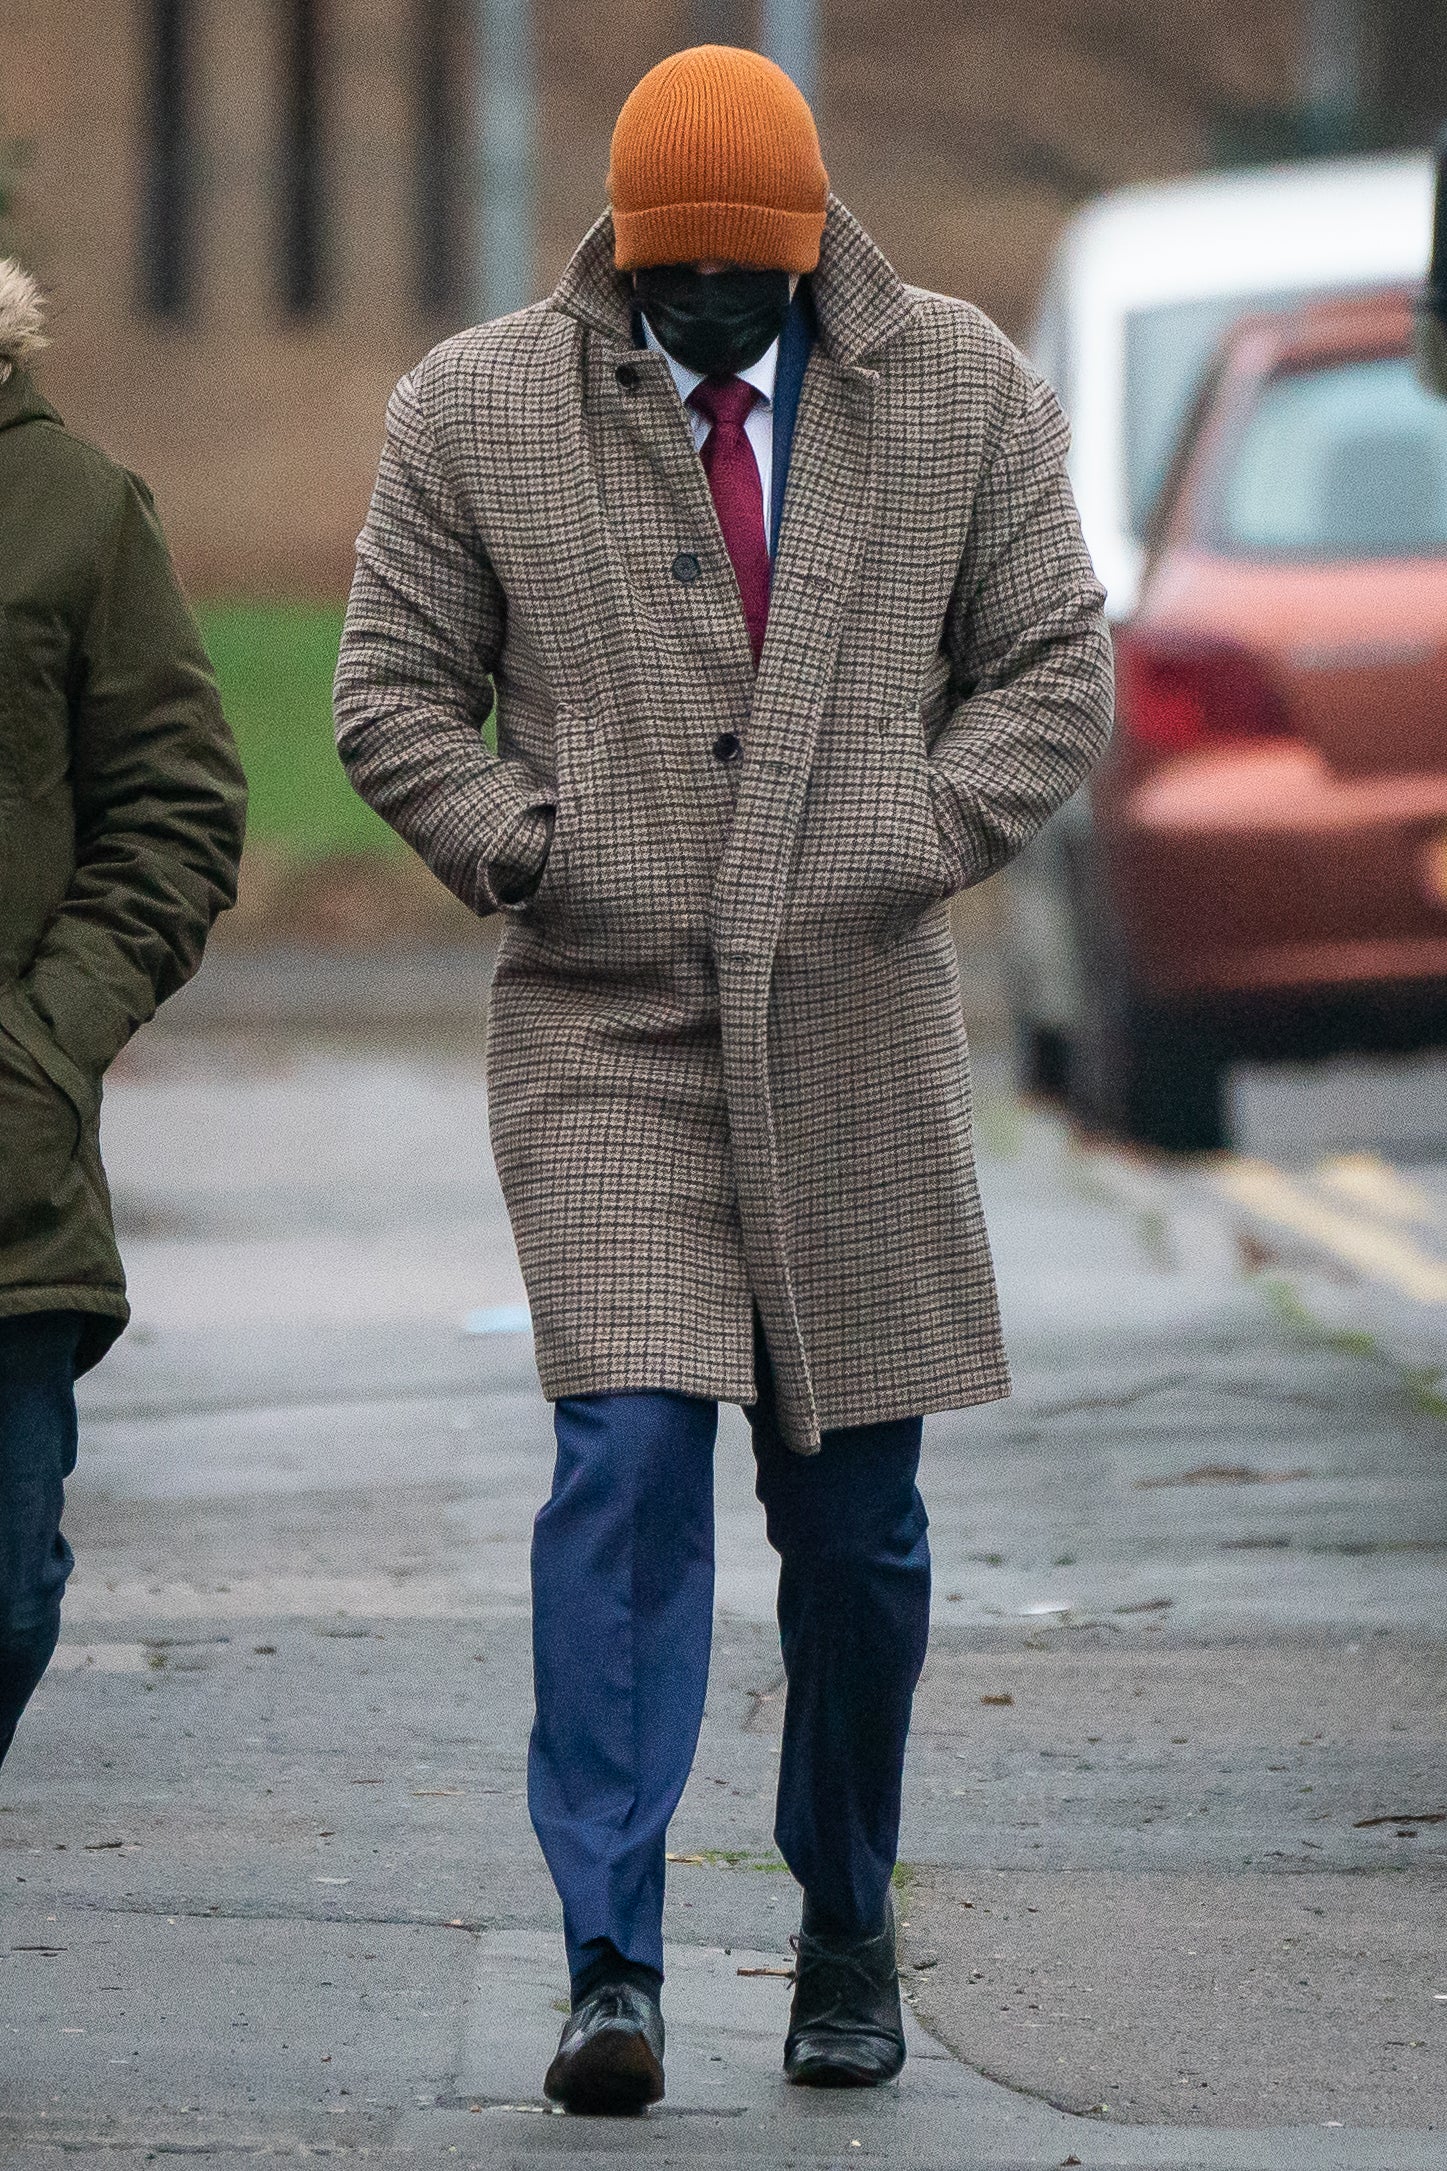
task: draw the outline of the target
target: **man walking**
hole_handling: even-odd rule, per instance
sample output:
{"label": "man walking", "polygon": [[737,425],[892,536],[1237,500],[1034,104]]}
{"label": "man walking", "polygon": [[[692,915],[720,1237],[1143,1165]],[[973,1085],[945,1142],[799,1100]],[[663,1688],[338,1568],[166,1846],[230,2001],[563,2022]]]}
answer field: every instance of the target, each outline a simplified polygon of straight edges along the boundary
{"label": "man walking", "polygon": [[719,1400],[747,1408],[769,1538],[782,1557],[778,1610],[788,1682],[776,1838],[805,1896],[785,2072],[804,2084],[868,2085],[897,2075],[904,2057],[890,1901],[905,1742],[930,1616],[926,1516],[915,1484],[923,1413],[1001,1397],[1009,1386],[972,1156],[967,1060],[947,896],[997,870],[1079,784],[1109,731],[1110,650],[1063,466],[1067,432],[1051,394],[977,310],[905,287],[828,186],[810,110],[784,74],[751,52],[701,46],[655,67],[626,101],[612,144],[610,203],[548,302],[445,343],[398,387],[353,591],[336,690],[340,751],[357,787],[473,910],[510,916],[496,970],[488,1057],[492,1137],[532,1305],[541,1385],[556,1405],[557,1471],[533,1543],[536,1715],[528,1775],[531,1816],[562,1900],[574,2006],[545,2087],[571,2108],[635,2107],[662,2094],[661,1935],[666,1829],[690,1770],[704,1703],[713,1608],[712,1453]]}
{"label": "man walking", "polygon": [[55,1647],[71,1552],[60,1530],[64,1485],[76,1462],[75,1376],[97,1362],[124,1326],[128,1311],[97,1138],[102,1073],[138,1025],[195,970],[214,915],[233,900],[244,818],[244,783],[196,627],[178,588],[148,494],[136,480],[68,432],[35,388],[26,364],[42,342],[40,297],[19,265],[0,260],[0,1760]]}

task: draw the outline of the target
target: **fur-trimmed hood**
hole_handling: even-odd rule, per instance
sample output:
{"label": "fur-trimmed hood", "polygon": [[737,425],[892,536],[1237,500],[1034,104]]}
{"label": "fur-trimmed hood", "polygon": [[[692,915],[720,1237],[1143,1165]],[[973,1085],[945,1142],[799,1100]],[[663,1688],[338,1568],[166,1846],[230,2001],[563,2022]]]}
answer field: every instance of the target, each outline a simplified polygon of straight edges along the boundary
{"label": "fur-trimmed hood", "polygon": [[24,364],[47,343],[44,334],[44,307],[39,288],[30,274],[14,258],[0,258],[0,383],[8,377],[15,366]]}

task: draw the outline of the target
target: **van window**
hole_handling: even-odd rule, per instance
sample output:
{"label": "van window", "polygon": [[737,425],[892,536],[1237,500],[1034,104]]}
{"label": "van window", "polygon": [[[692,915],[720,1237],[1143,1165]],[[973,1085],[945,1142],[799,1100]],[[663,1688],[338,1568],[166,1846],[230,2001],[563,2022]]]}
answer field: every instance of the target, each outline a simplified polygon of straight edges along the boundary
{"label": "van window", "polygon": [[1137,538],[1145,537],[1150,515],[1174,452],[1176,440],[1218,344],[1234,323],[1245,316],[1282,313],[1314,298],[1302,290],[1258,294],[1219,295],[1132,312],[1125,320],[1125,444],[1127,499],[1131,529]]}
{"label": "van window", "polygon": [[1029,351],[1031,360],[1053,389],[1062,408],[1069,414],[1071,402],[1071,387],[1068,381],[1068,338],[1069,330],[1064,283],[1058,273],[1051,276],[1041,297]]}
{"label": "van window", "polygon": [[1218,540],[1231,550],[1315,559],[1348,560],[1447,553],[1447,401],[1423,389],[1407,356],[1391,356],[1281,372],[1268,379],[1230,458],[1220,498]]}

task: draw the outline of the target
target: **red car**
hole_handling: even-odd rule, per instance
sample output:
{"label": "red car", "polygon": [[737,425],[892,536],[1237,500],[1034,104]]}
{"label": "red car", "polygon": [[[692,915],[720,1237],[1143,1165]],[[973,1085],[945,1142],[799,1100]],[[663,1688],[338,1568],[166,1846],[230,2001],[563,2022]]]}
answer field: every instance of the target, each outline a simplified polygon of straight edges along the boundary
{"label": "red car", "polygon": [[1085,1021],[1073,1058],[1072,1097],[1085,1115],[1144,1142],[1186,1150],[1225,1143],[1224,1068],[1236,1054],[1289,1055],[1447,1039],[1447,407],[1414,374],[1412,296],[1395,292],[1244,323],[1230,336],[1199,402],[1158,509],[1139,611],[1118,638],[1118,735],[1093,787],[1094,838],[1078,869],[1077,918],[1085,953]]}

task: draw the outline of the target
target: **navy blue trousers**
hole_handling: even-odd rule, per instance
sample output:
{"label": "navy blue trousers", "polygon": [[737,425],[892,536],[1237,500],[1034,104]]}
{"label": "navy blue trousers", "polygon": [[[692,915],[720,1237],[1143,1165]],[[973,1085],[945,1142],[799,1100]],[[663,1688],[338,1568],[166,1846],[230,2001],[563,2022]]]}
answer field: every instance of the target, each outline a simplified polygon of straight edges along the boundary
{"label": "navy blue trousers", "polygon": [[61,1598],[74,1558],[60,1529],[65,1481],[76,1466],[77,1418],[74,1393],[75,1363],[83,1322],[75,1313],[49,1312],[0,1319],[0,1762],[11,1744],[20,1717],[53,1654],[59,1635]]}
{"label": "navy blue trousers", "polygon": [[[569,1968],[575,1983],[608,1951],[661,1973],[666,1831],[695,1757],[708,1677],[714,1593],[713,1465],[717,1404],[663,1392],[568,1398],[556,1403],[557,1460],[551,1496],[536,1519],[532,1555],[536,1715],[529,1755],[529,1806],[535,1831],[562,1901]],[[748,1413],[768,1539],[781,1558],[778,1613],[787,1686],[775,1832],[782,1858],[804,1889],[811,1926],[864,1934],[880,1925],[897,1851],[903,1764],[914,1690],[927,1647],[931,1587],[926,1515],[916,1484],[922,1425],[917,1418],[828,1434],[817,1457],[799,1458],[780,1440],[770,1393]]]}

